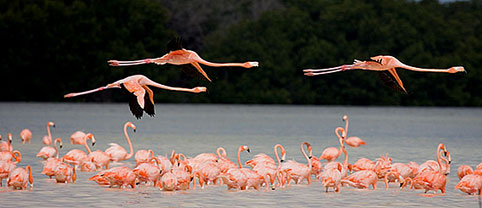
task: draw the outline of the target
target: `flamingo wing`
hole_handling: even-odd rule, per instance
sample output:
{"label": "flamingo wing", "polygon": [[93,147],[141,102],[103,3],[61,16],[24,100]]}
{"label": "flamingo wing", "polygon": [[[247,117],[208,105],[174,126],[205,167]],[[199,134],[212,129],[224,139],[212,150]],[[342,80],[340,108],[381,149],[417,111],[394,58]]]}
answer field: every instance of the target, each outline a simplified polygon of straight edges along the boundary
{"label": "flamingo wing", "polygon": [[395,70],[395,68],[392,68],[386,71],[378,71],[378,73],[379,77],[384,84],[393,89],[400,92],[407,94],[407,92],[404,87],[402,82]]}
{"label": "flamingo wing", "polygon": [[149,116],[153,117],[155,115],[154,102],[153,97],[154,95],[152,90],[146,86],[143,86],[143,87],[148,94],[148,96],[143,96],[144,98],[144,110]]}
{"label": "flamingo wing", "polygon": [[176,37],[172,39],[168,42],[167,46],[167,50],[170,52],[171,51],[181,50],[183,49],[182,44],[182,38],[180,37]]}
{"label": "flamingo wing", "polygon": [[[130,110],[134,116],[138,119],[142,118],[143,114],[143,109],[139,103],[138,101],[139,101],[138,96],[137,96],[129,91],[124,84],[121,84],[121,87],[126,94],[129,100],[129,106]],[[142,105],[144,105],[144,95],[142,95]]]}

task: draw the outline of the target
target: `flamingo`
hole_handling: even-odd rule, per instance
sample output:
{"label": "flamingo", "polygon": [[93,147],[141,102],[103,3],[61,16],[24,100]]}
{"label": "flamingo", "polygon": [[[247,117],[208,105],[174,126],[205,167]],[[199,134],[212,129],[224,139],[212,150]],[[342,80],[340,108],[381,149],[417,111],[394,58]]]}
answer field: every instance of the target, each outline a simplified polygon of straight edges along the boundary
{"label": "flamingo", "polygon": [[377,173],[375,171],[371,170],[362,170],[349,175],[340,181],[342,185],[343,185],[347,184],[353,187],[361,189],[366,188],[367,190],[371,184],[374,191],[375,190],[378,179]]}
{"label": "flamingo", "polygon": [[138,150],[135,155],[136,165],[136,167],[140,165],[142,163],[146,163],[152,161],[152,157],[154,157],[153,151],[151,150]]}
{"label": "flamingo", "polygon": [[196,52],[189,50],[184,49],[182,46],[182,39],[178,38],[173,40],[168,43],[168,47],[169,53],[159,58],[137,60],[131,61],[124,61],[110,60],[108,61],[109,65],[114,66],[127,66],[154,63],[158,65],[170,64],[175,65],[181,65],[190,64],[202,74],[207,80],[212,81],[204,71],[200,65],[201,64],[214,67],[242,67],[247,68],[256,67],[260,64],[257,62],[251,62],[253,61],[242,63],[215,63],[209,62],[201,58]]}
{"label": "flamingo", "polygon": [[[226,150],[222,147],[218,147],[217,152],[218,158],[218,166],[221,170],[221,173],[226,173],[229,169],[237,167],[236,166],[236,164],[227,158]],[[219,153],[222,151],[224,153]]]}
{"label": "flamingo", "polygon": [[457,170],[457,175],[459,179],[459,180],[463,178],[465,176],[471,174],[473,174],[474,171],[473,171],[472,167],[471,167],[467,165],[461,165]]}
{"label": "flamingo", "polygon": [[178,184],[176,175],[173,172],[173,170],[168,171],[170,172],[165,173],[162,177],[160,181],[160,190],[168,191],[172,191],[176,190]]}
{"label": "flamingo", "polygon": [[11,186],[15,189],[27,189],[28,184],[29,182],[32,189],[33,187],[33,180],[32,173],[30,165],[27,165],[25,169],[20,167],[18,167],[11,171],[8,177],[7,183],[9,187]]}
{"label": "flamingo", "polygon": [[73,133],[70,137],[71,144],[75,144],[82,145],[87,142],[86,141],[87,137],[86,136],[87,134],[82,131],[77,131]]}
{"label": "flamingo", "polygon": [[176,176],[177,184],[177,188],[175,188],[181,190],[185,190],[189,189],[189,185],[191,181],[192,177],[191,176],[192,171],[192,167],[188,165],[187,165],[182,168],[180,167],[182,166],[174,166],[173,170],[172,168],[172,173]]}
{"label": "flamingo", "polygon": [[122,188],[128,186],[129,186],[134,189],[136,184],[135,182],[136,180],[136,175],[130,168],[123,166],[119,167],[116,167],[106,170],[100,175],[104,179],[95,178],[91,180],[95,180],[102,181],[105,179],[106,182],[108,182],[109,187],[119,186],[117,187]]}
{"label": "flamingo", "polygon": [[328,192],[329,187],[335,188],[335,192],[339,192],[340,191],[341,179],[347,175],[348,165],[348,155],[345,149],[345,147],[343,143],[342,146],[342,150],[345,156],[343,165],[341,171],[337,168],[333,168],[325,169],[326,170],[321,173],[322,182],[321,180],[322,184],[326,189],[326,192]]}
{"label": "flamingo", "polygon": [[[61,162],[61,160],[59,158],[59,151],[56,151],[56,157],[50,157],[45,161],[43,165],[44,165],[43,169],[41,173],[49,177],[51,180],[52,176],[55,176],[55,169]],[[62,144],[61,139],[59,143],[59,148],[62,148]],[[56,147],[57,141],[55,141],[54,145],[56,149]]]}
{"label": "flamingo", "polygon": [[425,189],[425,193],[426,193],[430,190],[436,191],[439,190],[444,194],[445,192],[445,187],[447,180],[447,178],[445,174],[443,174],[441,170],[437,171],[436,171],[432,169],[426,169],[420,173],[414,178],[413,178],[411,187],[417,189]]}
{"label": "flamingo", "polygon": [[[436,172],[440,171],[447,176],[450,172],[450,165],[451,161],[450,154],[443,143],[440,143],[437,148],[436,154],[437,160],[438,161],[430,160],[429,160],[419,166],[418,171],[419,174],[425,170],[430,169],[436,171]],[[447,158],[447,159],[441,156],[442,152],[444,153]]]}
{"label": "flamingo", "polygon": [[[91,153],[91,151],[89,147],[85,141],[83,144],[87,151],[87,153],[79,149],[73,149],[71,150],[62,157],[63,161],[64,161],[69,164],[77,166],[83,161],[86,160],[88,160],[88,155],[86,155]],[[89,133],[84,136],[84,138],[85,140],[90,139],[92,142],[92,146],[94,146],[96,141],[95,142],[95,137],[90,133]]]}
{"label": "flamingo", "polygon": [[250,151],[248,146],[239,146],[237,155],[239,168],[238,167],[230,169],[224,174],[223,173],[220,177],[222,181],[223,179],[224,184],[226,184],[228,188],[228,190],[232,189],[236,189],[245,190],[247,185],[247,181],[248,179],[244,172],[242,170],[241,172],[242,165],[240,159],[240,153],[245,150],[249,152]]}
{"label": "flamingo", "polygon": [[109,169],[105,170],[99,172],[95,175],[91,177],[87,180],[92,181],[93,181],[100,185],[110,185],[110,182],[109,181],[105,179],[104,174],[109,171],[111,170]]}
{"label": "flamingo", "polygon": [[[149,161],[148,161],[144,163],[140,163],[137,167],[132,170],[136,175],[140,183],[141,182],[148,182],[153,183],[154,187],[157,187],[161,172],[162,172],[159,167],[159,162],[158,158],[157,158],[152,155]],[[154,160],[156,164],[155,165],[149,162],[153,160]]]}
{"label": "flamingo", "polygon": [[366,142],[361,139],[358,137],[348,137],[347,139],[348,129],[349,122],[348,120],[348,116],[346,115],[343,116],[343,121],[345,121],[344,135],[341,137],[345,138],[343,142],[352,147],[358,147],[362,145],[366,145]]}
{"label": "flamingo", "polygon": [[357,161],[353,164],[352,168],[354,171],[369,170],[376,172],[379,178],[384,178],[386,174],[390,169],[392,164],[392,158],[391,158],[387,156],[388,155],[384,156],[383,155],[378,158],[377,157],[376,162],[374,162],[366,158],[362,158]]}
{"label": "flamingo", "polygon": [[111,157],[113,161],[117,162],[129,159],[133,156],[133,148],[128,134],[127,133],[127,127],[128,127],[132,128],[135,133],[136,129],[136,126],[132,123],[127,121],[124,125],[124,134],[127,141],[129,145],[130,153],[126,153],[128,152],[121,146],[115,143],[109,143],[110,147],[104,152],[106,153]]}
{"label": "flamingo", "polygon": [[[8,140],[7,142],[3,141],[0,142],[0,152],[12,152],[13,148],[11,144],[12,144],[12,134],[10,133],[8,133]],[[1,140],[1,135],[0,138]]]}
{"label": "flamingo", "polygon": [[75,183],[76,179],[77,175],[76,177],[75,167],[71,167],[66,163],[62,159],[60,163],[56,166],[54,170],[55,174],[54,173],[55,177],[57,183]]}
{"label": "flamingo", "polygon": [[339,127],[338,126],[335,130],[335,133],[339,140],[340,146],[339,150],[335,147],[329,147],[324,150],[319,158],[321,161],[321,159],[325,159],[329,162],[331,162],[335,160],[339,157],[342,152],[343,141],[344,137],[339,135],[339,131],[343,135],[345,135],[345,131],[343,128]]}
{"label": "flamingo", "polygon": [[54,147],[48,146],[44,146],[39,152],[36,156],[41,158],[45,160],[46,160],[51,157],[52,157],[58,152],[57,147],[57,143],[59,143],[59,147],[61,148],[62,146],[62,142],[60,137],[56,139],[55,139],[54,143]]}
{"label": "flamingo", "polygon": [[456,185],[454,189],[458,189],[470,195],[470,194],[474,194],[475,195],[478,191],[478,195],[480,196],[482,191],[482,175],[468,174],[460,180],[460,182]]}
{"label": "flamingo", "polygon": [[51,125],[54,129],[55,128],[55,124],[52,122],[48,122],[47,125],[47,129],[48,135],[44,136],[42,139],[43,143],[46,145],[51,145],[52,143],[52,138],[50,128]]}
{"label": "flamingo", "polygon": [[218,178],[221,173],[221,169],[218,167],[216,163],[210,162],[205,162],[207,163],[202,163],[193,170],[193,175],[198,177],[199,183],[202,189],[206,186],[204,185],[209,185],[210,183],[217,184],[217,182]]}
{"label": "flamingo", "polygon": [[[129,98],[129,104],[130,110],[134,116],[139,120],[142,116],[144,111],[151,116],[155,116],[154,105],[154,95],[152,90],[147,86],[151,86],[167,90],[180,91],[195,93],[205,92],[207,88],[203,87],[196,87],[191,89],[185,88],[172,87],[160,84],[151,80],[143,75],[133,75],[117,81],[113,83],[95,89],[82,92],[74,93],[70,93],[63,96],[67,98],[88,94],[106,89],[117,88],[122,88],[128,94]],[[145,96],[147,91],[148,96]]]}
{"label": "flamingo", "polygon": [[308,76],[313,76],[326,74],[350,70],[360,69],[364,70],[377,71],[380,77],[385,84],[394,89],[402,92],[407,93],[405,89],[401,80],[396,72],[396,68],[401,68],[413,71],[422,72],[435,72],[450,73],[465,72],[464,67],[460,66],[452,67],[448,69],[425,69],[406,65],[394,57],[390,56],[379,55],[369,58],[372,60],[366,61],[360,61],[355,59],[353,65],[344,65],[330,68],[320,69],[304,69],[305,75]]}
{"label": "flamingo", "polygon": [[105,152],[104,152],[100,150],[96,150],[88,154],[88,158],[91,158],[92,163],[95,165],[96,169],[98,168],[102,168],[102,166],[105,170],[109,169],[109,165],[112,160],[111,156]]}
{"label": "flamingo", "polygon": [[12,161],[12,163],[14,158],[16,160],[15,164],[19,163],[21,160],[21,153],[17,150],[15,150],[11,152],[0,152],[0,161]]}
{"label": "flamingo", "polygon": [[88,157],[88,159],[80,162],[80,171],[83,172],[95,172],[97,169],[97,167],[95,163],[94,162],[94,158],[92,157]]}
{"label": "flamingo", "polygon": [[[312,184],[311,183],[312,165],[311,160],[304,150],[303,146],[304,146],[308,147],[307,148],[309,152],[311,148],[311,145],[307,142],[302,142],[300,146],[300,149],[303,155],[306,159],[307,161],[307,165],[302,164],[292,160],[287,161],[287,162],[282,164],[282,169],[291,169],[288,173],[290,178],[294,179],[294,180],[296,184],[300,183],[303,179],[307,180],[308,184]],[[289,180],[286,182],[289,183]]]}
{"label": "flamingo", "polygon": [[403,163],[393,163],[390,168],[386,173],[384,178],[386,186],[386,189],[388,189],[388,183],[390,182],[394,182],[397,180],[399,181],[401,186],[403,184],[405,179],[408,178],[414,178],[417,174],[417,172],[408,165]]}
{"label": "flamingo", "polygon": [[25,144],[27,141],[30,145],[30,143],[32,136],[32,132],[28,129],[23,129],[20,133],[20,137],[22,141],[22,144]]}
{"label": "flamingo", "polygon": [[[11,154],[12,159],[3,158],[7,160],[0,160],[0,187],[2,186],[2,182],[4,178],[8,178],[9,173],[16,168],[16,163],[17,165],[20,161],[21,163],[21,153],[18,151],[16,150],[12,152],[14,153],[6,152],[0,152],[1,154],[5,154],[6,153]],[[15,159],[15,162],[12,160]]]}

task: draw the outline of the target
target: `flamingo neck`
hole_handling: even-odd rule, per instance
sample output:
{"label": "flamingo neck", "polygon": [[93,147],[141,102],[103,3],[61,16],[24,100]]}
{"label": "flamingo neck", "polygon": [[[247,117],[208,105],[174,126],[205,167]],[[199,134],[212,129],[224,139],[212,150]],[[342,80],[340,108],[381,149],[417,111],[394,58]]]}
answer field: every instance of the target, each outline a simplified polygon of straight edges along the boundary
{"label": "flamingo neck", "polygon": [[127,141],[129,145],[130,153],[126,156],[125,160],[126,158],[126,160],[131,158],[133,155],[133,147],[128,134],[127,131],[128,124],[127,126],[127,123],[124,127],[124,133]]}
{"label": "flamingo neck", "polygon": [[193,92],[195,91],[192,89],[176,87],[172,87],[155,82],[147,78],[146,79],[142,84],[145,85],[149,85],[158,88],[169,90],[176,91]]}
{"label": "flamingo neck", "polygon": [[156,164],[157,167],[160,167],[160,162],[158,158],[153,156],[151,157],[151,161],[154,160]]}
{"label": "flamingo neck", "polygon": [[16,150],[12,152],[12,155],[15,160],[15,164],[19,164],[17,163],[21,162],[21,153],[18,151]]}
{"label": "flamingo neck", "polygon": [[342,170],[342,177],[343,177],[347,174],[348,164],[348,155],[346,150],[345,149],[344,147],[342,150],[345,156],[343,165]]}
{"label": "flamingo neck", "polygon": [[338,153],[338,157],[340,155],[343,150],[342,151],[343,147],[343,142],[344,144],[343,136],[340,136],[339,132],[341,131],[343,135],[344,131],[343,128],[339,127],[338,126],[335,130],[335,133],[339,140],[340,146]]}
{"label": "flamingo neck", "polygon": [[[225,149],[223,147],[219,147],[216,152],[217,152],[218,157],[221,159],[221,158],[226,159],[227,155]],[[223,153],[220,152],[222,151]]]}
{"label": "flamingo neck", "polygon": [[243,149],[241,146],[238,150],[237,157],[238,163],[240,170],[242,167],[242,165],[240,159],[240,154],[243,150]]}
{"label": "flamingo neck", "polygon": [[73,173],[72,171],[72,183],[75,183],[77,176],[76,177],[75,165],[72,169]]}
{"label": "flamingo neck", "polygon": [[349,136],[347,135],[348,131],[349,122],[348,117],[345,121],[344,135],[342,136],[345,138],[347,138]]}
{"label": "flamingo neck", "polygon": [[440,72],[444,73],[443,72],[447,73],[450,71],[447,69],[437,69],[421,68],[410,66],[402,63],[401,62],[399,66],[395,66],[398,67],[403,68],[409,70],[421,72]]}
{"label": "flamingo neck", "polygon": [[282,148],[280,144],[276,144],[274,147],[274,151],[278,164],[278,168],[282,167],[281,166],[281,162],[280,159],[278,155],[277,149],[279,146],[280,150]]}
{"label": "flamingo neck", "polygon": [[50,129],[50,125],[48,124],[47,125],[48,138],[51,143],[52,139]]}
{"label": "flamingo neck", "polygon": [[437,148],[436,157],[437,155],[437,162],[440,168],[439,167],[439,172],[442,173],[443,173],[442,168],[443,168],[442,163],[441,154],[442,144],[439,144]]}
{"label": "flamingo neck", "polygon": [[300,146],[300,149],[302,153],[306,159],[307,161],[307,165],[310,171],[311,174],[312,166],[311,160],[308,156],[304,150],[303,146],[305,145],[308,149],[308,144],[307,142],[303,142]]}
{"label": "flamingo neck", "polygon": [[56,153],[56,157],[58,160],[59,156],[59,149],[57,147],[57,142],[58,144],[57,140],[57,138],[54,142],[54,146]]}
{"label": "flamingo neck", "polygon": [[[91,152],[90,148],[88,147],[87,142],[84,142],[84,146],[88,152],[89,155]],[[88,139],[84,140],[87,141],[87,140]]]}

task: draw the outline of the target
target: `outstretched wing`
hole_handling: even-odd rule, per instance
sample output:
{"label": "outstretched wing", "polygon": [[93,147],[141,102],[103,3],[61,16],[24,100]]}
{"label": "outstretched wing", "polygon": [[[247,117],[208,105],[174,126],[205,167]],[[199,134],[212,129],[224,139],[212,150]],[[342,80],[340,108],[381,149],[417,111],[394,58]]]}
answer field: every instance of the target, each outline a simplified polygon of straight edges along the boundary
{"label": "outstretched wing", "polygon": [[176,37],[172,39],[168,42],[167,47],[167,49],[169,52],[183,49],[182,46],[182,38],[180,37]]}
{"label": "outstretched wing", "polygon": [[377,70],[379,77],[384,84],[393,89],[400,92],[407,94],[407,92],[405,89],[401,80],[396,72],[394,68],[393,68],[386,71],[378,71]]}
{"label": "outstretched wing", "polygon": [[122,84],[120,85],[123,90],[128,98],[129,102],[129,106],[130,110],[134,116],[138,119],[142,118],[143,114],[143,110],[139,104],[137,100],[137,96],[130,92],[129,91],[125,86],[126,85]]}

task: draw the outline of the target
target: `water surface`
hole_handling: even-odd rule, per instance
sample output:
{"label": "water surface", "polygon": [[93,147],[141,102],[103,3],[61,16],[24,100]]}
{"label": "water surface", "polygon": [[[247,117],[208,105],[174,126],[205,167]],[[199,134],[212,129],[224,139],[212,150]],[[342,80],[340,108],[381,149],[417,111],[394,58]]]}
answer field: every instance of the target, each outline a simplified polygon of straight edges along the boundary
{"label": "water surface", "polygon": [[[458,181],[455,170],[462,164],[475,166],[482,161],[482,108],[438,108],[360,107],[223,105],[156,105],[156,116],[152,118],[147,116],[138,121],[130,114],[127,104],[66,104],[44,103],[0,103],[0,134],[5,138],[8,132],[14,133],[14,148],[22,152],[23,159],[19,166],[32,165],[35,189],[27,191],[13,191],[6,187],[0,187],[0,204],[4,207],[35,206],[77,206],[128,207],[151,206],[190,207],[224,207],[228,206],[283,207],[345,206],[350,207],[420,207],[479,207],[480,199],[452,189]],[[452,156],[452,171],[449,176],[445,195],[430,198],[419,196],[423,191],[400,191],[394,184],[386,191],[382,182],[378,182],[378,190],[370,191],[344,187],[340,193],[324,192],[319,182],[315,180],[311,186],[303,184],[273,191],[227,191],[226,186],[211,186],[201,189],[170,193],[142,185],[133,190],[101,187],[87,179],[95,173],[78,173],[77,184],[57,184],[40,173],[43,166],[35,156],[42,146],[41,137],[47,134],[45,126],[48,121],[55,121],[56,127],[52,132],[54,138],[61,137],[65,143],[61,155],[74,148],[85,150],[82,146],[72,145],[68,139],[73,132],[80,130],[93,133],[97,141],[94,149],[105,150],[111,142],[118,143],[128,149],[122,129],[124,123],[131,120],[137,127],[137,133],[129,131],[135,151],[141,149],[153,149],[156,154],[165,155],[173,149],[188,156],[193,156],[205,152],[214,152],[219,145],[225,147],[231,160],[236,160],[235,155],[238,145],[248,145],[252,152],[242,154],[241,160],[246,161],[262,151],[273,157],[273,146],[280,142],[287,150],[287,158],[305,162],[299,150],[300,142],[307,141],[312,144],[315,155],[320,155],[324,148],[337,145],[338,141],[334,133],[335,127],[344,125],[341,119],[343,114],[348,114],[350,119],[349,136],[357,136],[368,142],[367,146],[347,149],[350,164],[362,157],[373,159],[387,153],[396,162],[406,163],[412,161],[419,163],[435,158],[436,147],[440,143],[445,143]],[[32,143],[23,145],[19,141],[18,133],[25,127],[33,131]],[[136,163],[132,157],[126,165]]]}

